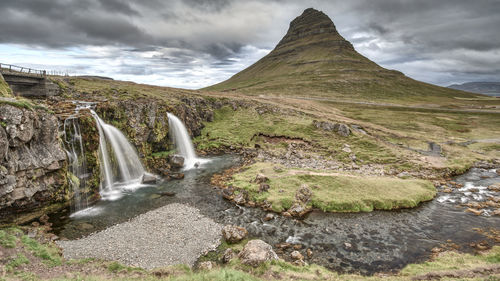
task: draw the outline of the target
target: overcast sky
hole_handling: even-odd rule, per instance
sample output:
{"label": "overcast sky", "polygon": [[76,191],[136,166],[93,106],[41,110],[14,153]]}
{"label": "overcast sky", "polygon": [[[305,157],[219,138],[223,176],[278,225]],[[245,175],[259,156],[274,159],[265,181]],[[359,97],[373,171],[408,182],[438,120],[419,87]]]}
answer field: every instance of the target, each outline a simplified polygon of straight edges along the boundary
{"label": "overcast sky", "polygon": [[67,71],[71,74],[85,74],[109,76],[116,79],[181,88],[199,88],[222,81],[248,66],[269,52],[286,33],[289,23],[306,8],[313,7],[326,13],[334,22],[340,34],[353,43],[357,51],[386,68],[398,70],[415,79],[440,85],[473,81],[500,81],[500,0],[353,0],[347,1],[279,0],[76,0],[0,0],[0,62],[40,68]]}

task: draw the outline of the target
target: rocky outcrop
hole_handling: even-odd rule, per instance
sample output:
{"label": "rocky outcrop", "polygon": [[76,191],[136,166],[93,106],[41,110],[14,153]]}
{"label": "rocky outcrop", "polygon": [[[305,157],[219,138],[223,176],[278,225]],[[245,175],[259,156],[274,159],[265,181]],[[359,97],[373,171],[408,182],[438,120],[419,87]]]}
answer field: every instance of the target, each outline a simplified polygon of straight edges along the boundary
{"label": "rocky outcrop", "polygon": [[5,219],[14,213],[30,210],[47,205],[52,202],[62,200],[66,194],[65,160],[66,156],[61,146],[58,136],[58,121],[56,117],[44,110],[34,110],[7,104],[0,104],[0,217]]}
{"label": "rocky outcrop", "polygon": [[335,132],[340,135],[345,137],[349,136],[351,132],[349,128],[346,124],[338,123],[332,123],[324,121],[319,121],[313,120],[313,124],[316,128],[321,129],[327,131],[331,131]]}

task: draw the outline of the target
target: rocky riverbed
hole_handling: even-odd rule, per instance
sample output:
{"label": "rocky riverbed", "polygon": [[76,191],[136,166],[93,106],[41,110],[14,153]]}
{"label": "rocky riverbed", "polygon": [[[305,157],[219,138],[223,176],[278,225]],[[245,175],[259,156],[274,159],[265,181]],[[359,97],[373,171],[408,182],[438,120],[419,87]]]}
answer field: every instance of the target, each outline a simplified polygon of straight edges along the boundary
{"label": "rocky riverbed", "polygon": [[[250,238],[259,238],[272,245],[279,256],[290,261],[292,252],[297,251],[302,255],[307,263],[316,263],[331,269],[343,272],[358,272],[366,274],[396,270],[410,263],[426,260],[438,250],[449,246],[457,247],[463,251],[475,251],[471,244],[489,248],[498,242],[494,233],[486,233],[492,228],[498,228],[500,224],[499,217],[477,216],[459,209],[453,204],[433,200],[417,208],[394,211],[380,211],[352,214],[312,212],[303,219],[289,218],[255,208],[237,206],[223,198],[217,189],[209,183],[212,174],[238,164],[238,158],[225,156],[215,158],[208,164],[199,169],[187,171],[184,179],[165,182],[155,187],[145,187],[127,195],[116,201],[100,201],[85,215],[69,217],[63,213],[56,214],[51,218],[58,236],[73,239],[80,238],[113,225],[125,222],[152,209],[177,203],[189,205],[198,209],[200,213],[221,225],[231,224],[246,227]],[[198,240],[192,240],[188,243],[197,243]],[[151,226],[157,222],[150,221]]]}

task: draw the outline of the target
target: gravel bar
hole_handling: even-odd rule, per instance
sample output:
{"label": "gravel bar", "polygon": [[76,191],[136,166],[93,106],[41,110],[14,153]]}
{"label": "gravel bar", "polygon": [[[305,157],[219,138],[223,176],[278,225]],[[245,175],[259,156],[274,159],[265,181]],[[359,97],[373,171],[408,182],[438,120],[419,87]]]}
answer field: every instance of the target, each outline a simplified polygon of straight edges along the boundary
{"label": "gravel bar", "polygon": [[94,233],[82,239],[67,241],[58,241],[57,243],[63,250],[63,255],[67,259],[95,258],[105,260],[117,261],[127,265],[149,269],[177,264],[185,264],[192,267],[198,258],[207,252],[215,249],[220,243],[222,226],[201,214],[198,209],[182,204],[174,203],[140,215],[127,222],[110,227],[100,232]]}

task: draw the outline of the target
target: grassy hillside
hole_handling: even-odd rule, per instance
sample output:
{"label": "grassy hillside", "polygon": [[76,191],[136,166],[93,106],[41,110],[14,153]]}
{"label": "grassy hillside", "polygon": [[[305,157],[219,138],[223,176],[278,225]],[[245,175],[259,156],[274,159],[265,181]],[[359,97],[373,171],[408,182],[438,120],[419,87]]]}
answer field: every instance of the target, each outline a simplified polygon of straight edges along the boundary
{"label": "grassy hillside", "polygon": [[[459,99],[483,99],[483,96],[428,84],[414,80],[397,71],[385,69],[358,53],[349,42],[344,39],[336,30],[332,21],[323,13],[312,9],[308,9],[291,23],[288,32],[274,50],[254,64],[225,81],[207,88],[204,90],[223,91],[234,91],[250,95],[295,96],[332,98],[346,100],[385,102],[404,104],[422,104],[464,103]],[[500,101],[492,100],[497,105]]]}
{"label": "grassy hillside", "polygon": [[5,81],[2,75],[0,73],[0,97],[12,97],[12,91],[9,86]]}

